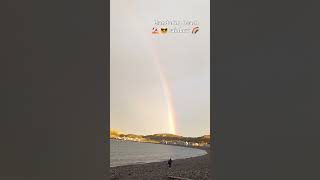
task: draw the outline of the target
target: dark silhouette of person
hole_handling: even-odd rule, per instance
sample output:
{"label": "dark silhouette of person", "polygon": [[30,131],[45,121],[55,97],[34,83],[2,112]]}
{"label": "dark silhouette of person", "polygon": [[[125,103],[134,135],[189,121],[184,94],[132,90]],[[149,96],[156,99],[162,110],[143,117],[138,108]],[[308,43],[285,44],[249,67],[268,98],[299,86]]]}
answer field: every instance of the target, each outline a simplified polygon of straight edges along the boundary
{"label": "dark silhouette of person", "polygon": [[169,168],[171,168],[172,163],[172,159],[170,158],[168,161]]}

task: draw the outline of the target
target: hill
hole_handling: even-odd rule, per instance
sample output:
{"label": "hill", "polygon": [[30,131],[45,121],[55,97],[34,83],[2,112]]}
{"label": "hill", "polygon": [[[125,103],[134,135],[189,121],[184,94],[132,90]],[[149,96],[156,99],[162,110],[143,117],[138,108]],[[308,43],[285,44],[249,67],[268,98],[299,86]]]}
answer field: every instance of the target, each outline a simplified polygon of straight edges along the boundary
{"label": "hill", "polygon": [[122,132],[114,129],[110,129],[110,137],[117,137],[123,134]]}
{"label": "hill", "polygon": [[144,135],[146,136],[141,135],[131,134],[125,134],[120,131],[112,129],[110,129],[110,138],[119,139],[119,138],[134,139],[138,139],[142,141],[160,142],[164,141],[171,142],[176,142],[180,141],[184,142],[203,143],[210,144],[210,135],[206,135],[198,137],[185,137],[173,134],[166,133],[162,133],[150,135]]}
{"label": "hill", "polygon": [[210,143],[210,135],[207,135],[199,137],[185,137],[177,135],[171,134],[153,134],[155,135],[151,135],[143,136],[144,138],[156,141],[179,141],[199,143]]}

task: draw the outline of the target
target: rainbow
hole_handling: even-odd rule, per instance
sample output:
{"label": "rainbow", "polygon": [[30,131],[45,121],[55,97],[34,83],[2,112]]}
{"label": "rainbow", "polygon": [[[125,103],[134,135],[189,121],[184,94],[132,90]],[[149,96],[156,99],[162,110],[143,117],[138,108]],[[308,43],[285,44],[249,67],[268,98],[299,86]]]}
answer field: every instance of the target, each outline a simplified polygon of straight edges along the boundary
{"label": "rainbow", "polygon": [[[150,49],[149,49],[153,57],[154,63],[158,70],[162,88],[163,90],[166,101],[167,111],[167,116],[169,133],[174,134],[176,134],[176,117],[175,113],[173,100],[169,86],[169,84],[163,72],[163,69],[159,61],[158,56],[155,49],[151,38],[145,38],[146,43],[148,44]],[[133,12],[129,13],[133,8],[133,6],[132,1],[128,1],[128,6],[127,13],[129,18],[133,18],[136,25],[135,27],[143,27],[142,23],[140,22],[138,18],[135,17]],[[146,31],[142,30],[138,32],[152,33],[151,32],[152,27],[150,27],[150,31]],[[141,37],[145,37],[148,35],[143,33]]]}
{"label": "rainbow", "polygon": [[159,61],[157,54],[153,45],[150,39],[149,43],[150,42],[150,50],[153,57],[154,62],[159,74],[160,79],[162,88],[163,89],[165,100],[166,98],[167,113],[169,133],[172,134],[176,134],[176,117],[175,113],[173,100],[170,89],[169,87],[170,87],[165,75],[164,74],[162,66]]}
{"label": "rainbow", "polygon": [[174,107],[173,103],[173,99],[170,90],[169,85],[162,70],[161,64],[159,63],[158,58],[153,58],[156,64],[156,66],[158,69],[158,70],[160,77],[161,83],[164,93],[166,99],[167,107],[168,118],[169,128],[169,133],[174,134],[176,134],[176,128],[175,123],[176,119]]}

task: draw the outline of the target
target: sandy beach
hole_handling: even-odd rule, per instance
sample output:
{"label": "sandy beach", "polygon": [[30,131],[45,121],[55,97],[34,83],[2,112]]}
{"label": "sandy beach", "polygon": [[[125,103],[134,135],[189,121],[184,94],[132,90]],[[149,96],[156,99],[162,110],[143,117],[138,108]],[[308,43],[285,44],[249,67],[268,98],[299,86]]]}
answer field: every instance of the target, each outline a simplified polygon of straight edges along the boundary
{"label": "sandy beach", "polygon": [[205,149],[208,154],[203,156],[195,157],[184,159],[173,160],[173,164],[171,169],[168,168],[167,161],[163,162],[157,162],[144,164],[132,165],[113,167],[110,168],[110,179],[113,180],[160,180],[169,179],[168,176],[176,176],[189,179],[196,180],[208,180],[209,178],[209,149]]}

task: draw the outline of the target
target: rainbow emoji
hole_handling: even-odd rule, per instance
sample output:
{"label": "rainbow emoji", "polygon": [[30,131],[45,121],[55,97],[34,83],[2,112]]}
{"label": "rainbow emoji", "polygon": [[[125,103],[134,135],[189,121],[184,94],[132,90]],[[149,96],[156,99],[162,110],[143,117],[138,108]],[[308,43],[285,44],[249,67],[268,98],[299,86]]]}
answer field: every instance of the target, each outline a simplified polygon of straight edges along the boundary
{"label": "rainbow emoji", "polygon": [[192,34],[196,34],[199,30],[199,27],[194,27],[192,30]]}

